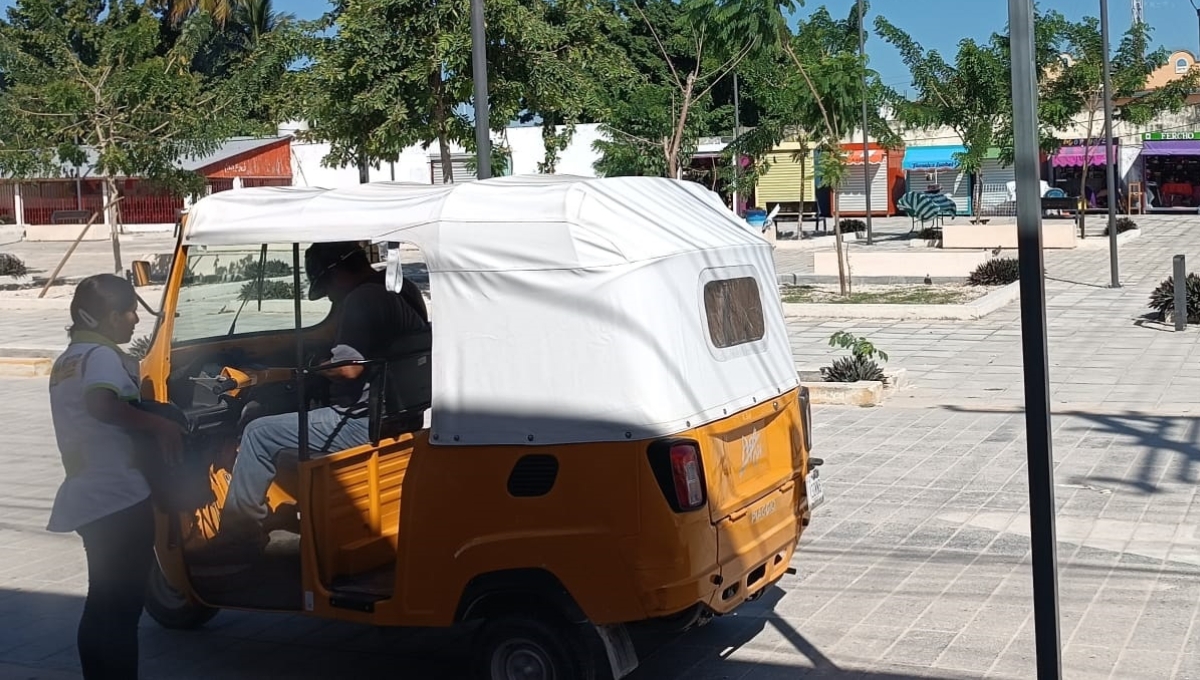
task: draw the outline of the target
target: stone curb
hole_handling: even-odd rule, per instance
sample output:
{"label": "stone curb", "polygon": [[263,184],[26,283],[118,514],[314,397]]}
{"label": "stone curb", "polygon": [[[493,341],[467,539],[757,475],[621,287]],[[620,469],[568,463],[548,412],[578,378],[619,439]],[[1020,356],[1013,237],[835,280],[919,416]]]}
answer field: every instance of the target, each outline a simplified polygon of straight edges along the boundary
{"label": "stone curb", "polygon": [[863,381],[852,383],[822,381],[819,371],[805,370],[797,371],[802,386],[808,388],[812,404],[820,405],[879,406],[892,393],[907,386],[906,369],[891,369],[885,371],[886,385],[880,381]]}
{"label": "stone curb", "polygon": [[[1102,235],[1097,236],[1090,236],[1084,239],[1077,239],[1077,249],[1097,250],[1106,249],[1109,247],[1109,240],[1108,236]],[[1117,238],[1118,245],[1122,245],[1141,236],[1143,230],[1139,228],[1118,233]]]}
{"label": "stone curb", "polygon": [[[813,236],[802,239],[791,239],[779,240],[770,242],[774,249],[786,251],[801,251],[835,247],[836,243],[835,235],[830,230],[829,235]],[[858,241],[856,233],[847,233],[842,235],[844,243],[854,243]]]}
{"label": "stone curb", "polygon": [[18,297],[7,297],[0,293],[0,310],[23,311],[36,311],[40,310],[51,311],[62,311],[69,310],[71,297],[36,298]]}
{"label": "stone curb", "polygon": [[0,356],[0,377],[32,378],[49,376],[54,359],[43,357],[28,357]]}
{"label": "stone curb", "polygon": [[972,320],[981,318],[1004,307],[1020,297],[1019,282],[1014,282],[967,304],[852,304],[830,303],[781,303],[786,318],[831,319],[872,319],[905,320],[923,319],[936,320]]}

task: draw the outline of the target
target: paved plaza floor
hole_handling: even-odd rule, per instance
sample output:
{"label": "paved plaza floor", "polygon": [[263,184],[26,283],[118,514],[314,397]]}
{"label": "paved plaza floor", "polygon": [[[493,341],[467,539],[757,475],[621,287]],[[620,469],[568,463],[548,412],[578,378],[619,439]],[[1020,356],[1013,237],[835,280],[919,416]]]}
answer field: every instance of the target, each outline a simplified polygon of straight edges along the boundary
{"label": "paved plaza floor", "polygon": [[[639,640],[644,659],[633,680],[800,678],[1033,678],[1033,635],[1019,315],[1016,303],[980,320],[953,322],[872,322],[860,320],[794,320],[788,324],[798,366],[813,369],[829,359],[828,335],[843,329],[866,335],[891,354],[890,364],[907,370],[910,385],[877,409],[817,407],[814,438],[830,502],[819,510],[793,562],[798,573],[740,612],[673,639]],[[1052,391],[1063,665],[1071,679],[1200,679],[1200,328],[1178,333],[1143,318],[1148,291],[1169,274],[1172,254],[1183,253],[1200,269],[1200,217],[1138,217],[1145,234],[1121,248],[1123,289],[1109,289],[1105,249],[1045,253]],[[0,379],[0,467],[0,621],[0,678],[78,678],[73,638],[86,582],[81,543],[73,536],[51,535],[42,530],[61,472],[51,434],[43,379]],[[200,632],[166,632],[144,618],[142,632],[145,678],[461,677],[464,639],[460,632],[378,630],[299,617],[223,612]],[[29,345],[63,342],[64,311],[0,309],[0,347],[10,346],[19,333]],[[803,271],[805,253],[779,250],[779,272]],[[884,233],[908,231],[907,220],[879,221]]]}

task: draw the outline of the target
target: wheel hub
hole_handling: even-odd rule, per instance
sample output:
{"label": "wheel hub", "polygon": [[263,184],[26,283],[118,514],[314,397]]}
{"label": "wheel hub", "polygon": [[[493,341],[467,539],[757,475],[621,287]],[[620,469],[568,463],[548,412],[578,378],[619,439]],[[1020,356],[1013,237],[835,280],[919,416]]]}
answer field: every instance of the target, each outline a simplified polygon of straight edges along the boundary
{"label": "wheel hub", "polygon": [[554,680],[557,675],[549,655],[541,646],[530,640],[521,639],[510,641],[497,649],[493,657],[492,676],[493,680]]}

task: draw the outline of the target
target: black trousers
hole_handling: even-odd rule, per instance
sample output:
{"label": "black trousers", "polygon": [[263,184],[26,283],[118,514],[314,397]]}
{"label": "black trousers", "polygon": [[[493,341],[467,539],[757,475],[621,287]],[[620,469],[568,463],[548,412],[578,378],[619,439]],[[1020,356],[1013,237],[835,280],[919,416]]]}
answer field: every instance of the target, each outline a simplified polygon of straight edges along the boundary
{"label": "black trousers", "polygon": [[147,583],[154,558],[155,523],[151,501],[147,499],[131,507],[87,524],[77,530],[84,543],[88,569],[88,591],[78,631],[77,642],[84,679],[136,680],[138,676],[138,624],[142,612]]}

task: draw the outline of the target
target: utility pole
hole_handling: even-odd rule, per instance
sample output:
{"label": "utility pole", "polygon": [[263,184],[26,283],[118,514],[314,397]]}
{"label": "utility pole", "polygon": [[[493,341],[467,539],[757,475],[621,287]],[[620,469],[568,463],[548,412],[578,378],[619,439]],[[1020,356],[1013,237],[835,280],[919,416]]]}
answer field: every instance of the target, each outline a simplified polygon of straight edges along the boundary
{"label": "utility pole", "polygon": [[[862,95],[862,133],[864,188],[864,193],[866,208],[866,215],[865,219],[866,227],[867,245],[873,245],[872,205],[868,122],[868,108],[865,67],[866,62],[865,53],[864,9],[862,0],[857,0],[859,24],[859,54],[862,65],[861,77]],[[834,226],[835,230],[839,228],[838,224]]]}
{"label": "utility pole", "polygon": [[[733,209],[736,214],[741,215],[740,206],[740,195],[739,188],[741,173],[740,153],[737,152],[735,147],[735,153],[732,160],[734,171]],[[738,75],[735,70],[733,77],[734,132],[735,143],[740,136],[740,114],[739,81]]]}
{"label": "utility pole", "polygon": [[[1191,3],[1197,14],[1198,28],[1200,30],[1200,6],[1197,6],[1195,0],[1189,0]],[[1200,52],[1196,52],[1197,56],[1200,56]]]}
{"label": "utility pole", "polygon": [[477,177],[481,180],[491,178],[491,155],[487,71],[486,41],[484,7],[484,0],[470,0],[470,19],[473,85],[474,91],[474,119],[477,149]]}
{"label": "utility pole", "polygon": [[1100,12],[1103,49],[1103,88],[1105,129],[1105,169],[1107,196],[1109,249],[1110,253],[1111,287],[1120,288],[1116,223],[1117,194],[1116,185],[1116,172],[1113,142],[1113,120],[1114,116],[1111,92],[1111,76],[1108,10],[1108,0],[1100,0]]}
{"label": "utility pole", "polygon": [[1009,0],[1014,157],[1016,184],[1018,248],[1020,279],[1020,297],[1029,492],[1036,663],[1038,680],[1061,680],[1062,672],[1056,544],[1054,486],[1045,297],[1045,284],[1039,180],[1039,159],[1037,113],[1037,81],[1034,57],[1034,0]]}

